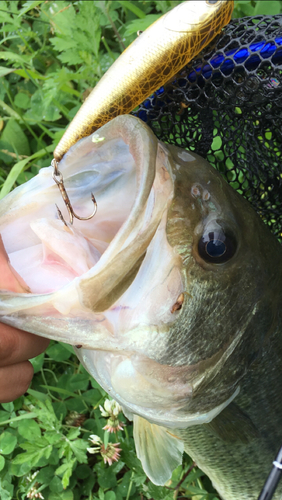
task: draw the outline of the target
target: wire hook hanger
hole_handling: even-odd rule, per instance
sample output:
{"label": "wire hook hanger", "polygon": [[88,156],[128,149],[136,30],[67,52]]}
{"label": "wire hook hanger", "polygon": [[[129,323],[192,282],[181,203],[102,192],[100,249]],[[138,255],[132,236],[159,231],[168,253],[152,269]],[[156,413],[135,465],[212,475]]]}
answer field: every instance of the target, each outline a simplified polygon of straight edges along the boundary
{"label": "wire hook hanger", "polygon": [[[95,197],[93,193],[91,193],[91,198],[94,205],[93,211],[91,215],[87,217],[81,217],[77,215],[74,211],[64,185],[63,175],[58,168],[57,162],[54,158],[51,163],[51,165],[53,167],[53,171],[52,175],[53,179],[59,188],[61,194],[68,211],[70,220],[70,224],[73,224],[73,219],[74,217],[80,220],[89,220],[94,217],[97,211],[97,203]],[[57,209],[59,217],[66,226],[68,226],[60,210],[56,204]]]}

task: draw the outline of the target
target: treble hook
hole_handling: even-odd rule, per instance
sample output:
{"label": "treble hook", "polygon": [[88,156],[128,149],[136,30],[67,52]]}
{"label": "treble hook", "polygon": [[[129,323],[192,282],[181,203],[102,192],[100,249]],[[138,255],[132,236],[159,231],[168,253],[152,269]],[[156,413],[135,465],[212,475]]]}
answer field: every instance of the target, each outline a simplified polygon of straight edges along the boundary
{"label": "treble hook", "polygon": [[[87,217],[81,217],[77,215],[74,211],[64,185],[63,176],[61,172],[59,171],[57,163],[55,159],[52,159],[51,165],[53,168],[53,172],[52,176],[54,180],[58,186],[63,199],[68,211],[70,219],[70,224],[73,224],[73,219],[74,217],[80,220],[89,220],[95,216],[97,209],[97,203],[93,193],[91,193],[91,198],[94,205],[94,209],[91,215]],[[56,203],[56,205],[59,217],[66,226],[67,225],[62,214]]]}

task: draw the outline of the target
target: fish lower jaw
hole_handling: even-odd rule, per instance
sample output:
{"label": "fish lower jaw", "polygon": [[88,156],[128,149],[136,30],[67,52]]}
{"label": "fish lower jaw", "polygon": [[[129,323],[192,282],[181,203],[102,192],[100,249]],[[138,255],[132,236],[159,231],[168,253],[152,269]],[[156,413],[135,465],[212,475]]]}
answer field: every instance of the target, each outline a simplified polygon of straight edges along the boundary
{"label": "fish lower jaw", "polygon": [[196,425],[206,424],[210,422],[233,401],[240,391],[240,387],[237,388],[230,398],[229,398],[221,404],[213,408],[212,410],[205,412],[186,413],[186,415],[180,416],[170,411],[168,412],[158,411],[154,409],[141,408],[136,405],[126,405],[117,397],[113,396],[121,405],[127,418],[132,419],[134,415],[138,415],[151,423],[172,429],[184,429]]}
{"label": "fish lower jaw", "polygon": [[84,366],[111,397],[117,401],[123,408],[126,416],[130,419],[135,415],[139,415],[154,424],[170,428],[183,429],[191,426],[210,422],[215,417],[239,394],[239,387],[227,400],[207,411],[189,412],[189,402],[193,397],[193,386],[189,379],[189,367],[178,368],[160,364],[150,359],[136,354],[130,355],[112,353],[108,351],[93,351],[81,349],[76,353]]}

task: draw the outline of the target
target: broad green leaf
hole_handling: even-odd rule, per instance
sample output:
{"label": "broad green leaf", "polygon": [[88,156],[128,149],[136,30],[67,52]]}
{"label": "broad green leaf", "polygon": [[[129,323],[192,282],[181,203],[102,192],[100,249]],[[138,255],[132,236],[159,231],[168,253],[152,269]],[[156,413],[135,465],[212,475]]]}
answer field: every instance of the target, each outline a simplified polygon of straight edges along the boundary
{"label": "broad green leaf", "polygon": [[59,462],[60,459],[59,454],[59,450],[57,448],[53,448],[53,449],[48,460],[50,465],[54,465],[57,466]]}
{"label": "broad green leaf", "polygon": [[74,351],[73,345],[72,347],[71,345],[59,342],[58,343],[64,347],[64,349],[68,350],[71,354],[75,354]]}
{"label": "broad green leaf", "polygon": [[74,460],[69,460],[56,470],[56,474],[61,475],[62,475],[62,479],[61,482],[63,486],[64,489],[68,487],[70,478],[72,476],[73,470],[74,467],[77,461],[75,460],[77,459],[72,459]]}
{"label": "broad green leaf", "polygon": [[18,429],[19,434],[23,436],[26,439],[32,441],[35,439],[39,438],[41,435],[41,431],[40,427],[36,421],[34,420],[23,420],[19,422]]}
{"label": "broad green leaf", "polygon": [[66,436],[68,440],[73,440],[77,438],[80,434],[80,428],[76,428],[74,429],[70,429],[70,430],[67,435],[68,436]]}
{"label": "broad green leaf", "polygon": [[234,10],[232,14],[232,18],[235,19],[241,16],[252,15],[254,15],[254,8],[252,5],[251,1],[244,0],[242,1],[238,1],[236,2]]}
{"label": "broad green leaf", "polygon": [[4,410],[11,413],[11,411],[12,413],[14,409],[14,405],[13,402],[8,402],[10,403],[2,403],[2,406]]}
{"label": "broad green leaf", "polygon": [[76,476],[80,479],[85,479],[89,477],[92,473],[91,469],[88,465],[84,464],[83,464],[76,466],[75,472]]}
{"label": "broad green leaf", "polygon": [[56,444],[61,441],[63,436],[58,432],[60,431],[46,431],[44,435],[45,439],[51,444],[53,445]]}
{"label": "broad green leaf", "polygon": [[35,451],[22,453],[18,455],[13,459],[12,463],[15,464],[20,464],[27,463],[33,466],[36,466],[40,459],[44,456],[46,456],[45,450],[43,449],[38,449]]}
{"label": "broad green leaf", "polygon": [[98,495],[99,493],[99,500],[104,500],[105,496],[104,492],[102,488],[99,488]]}
{"label": "broad green leaf", "polygon": [[31,100],[31,106],[24,115],[27,120],[34,120],[35,122],[42,121],[54,121],[60,118],[61,116],[57,107],[52,104],[50,100],[46,99],[46,95],[43,93],[41,87],[32,95]]}
{"label": "broad green leaf", "polygon": [[106,392],[101,387],[95,379],[91,377],[90,380],[91,384],[93,388],[98,390],[100,392],[101,396],[106,396]]}
{"label": "broad green leaf", "polygon": [[69,388],[74,391],[81,390],[83,391],[84,390],[88,387],[89,381],[89,375],[87,374],[77,373],[79,374],[74,374],[71,378],[70,376],[69,384]]}
{"label": "broad green leaf", "polygon": [[48,496],[48,500],[73,500],[73,493],[71,490],[67,490],[60,493],[52,493]]}
{"label": "broad green leaf", "polygon": [[[172,497],[169,491],[164,487],[157,486],[150,482],[147,485],[146,492],[149,496],[147,497],[152,498],[155,500],[171,500]],[[198,499],[196,500],[200,500],[200,498]]]}
{"label": "broad green leaf", "polygon": [[68,469],[72,468],[73,464],[76,462],[75,458],[74,460],[65,462],[61,465],[55,470],[55,474],[60,476],[65,473]]}
{"label": "broad green leaf", "polygon": [[256,6],[254,11],[254,15],[260,15],[258,14],[269,15],[274,15],[280,13],[280,11],[281,7],[280,2],[276,1],[264,0],[261,0],[257,1]]}
{"label": "broad green leaf", "polygon": [[10,73],[15,71],[14,68],[9,68],[1,66],[0,67],[0,77],[2,77]]}
{"label": "broad green leaf", "polygon": [[0,496],[1,500],[12,500],[13,494],[14,493],[10,491],[10,487],[9,490],[7,489],[6,488],[10,486],[5,480],[2,484],[1,478],[0,481]]}
{"label": "broad green leaf", "polygon": [[138,472],[138,470],[142,473],[143,471],[140,460],[137,457],[135,452],[127,441],[123,440],[122,439],[120,448],[122,448],[121,454],[121,458],[124,463],[131,469],[135,468]]}
{"label": "broad green leaf", "polygon": [[83,393],[84,401],[85,401],[89,404],[95,408],[98,402],[100,405],[101,399],[101,394],[98,390],[94,389],[91,389]]}
{"label": "broad green leaf", "polygon": [[11,453],[15,448],[17,443],[17,437],[9,432],[5,431],[0,435],[0,454],[7,455]]}
{"label": "broad green leaf", "polygon": [[126,30],[125,31],[124,36],[127,37],[135,33],[137,38],[137,33],[139,30],[144,31],[162,15],[154,14],[149,14],[151,15],[147,15],[144,19],[136,19],[127,24]]}
{"label": "broad green leaf", "polygon": [[29,143],[27,138],[21,127],[13,117],[8,122],[1,136],[1,140],[8,142],[11,144],[17,154],[29,156],[30,150]]}
{"label": "broad green leaf", "polygon": [[121,482],[118,487],[118,492],[122,494],[124,496],[128,496],[129,488],[130,490],[130,495],[134,494],[135,490],[136,492],[136,488],[135,484],[130,484],[132,481],[134,476],[133,476],[131,471],[129,471],[124,474]]}
{"label": "broad green leaf", "polygon": [[23,109],[28,109],[28,108],[30,104],[30,97],[26,94],[22,92],[16,94],[14,101],[15,105],[20,108]]}
{"label": "broad green leaf", "polygon": [[24,65],[29,62],[30,58],[29,56],[22,55],[9,51],[2,52],[4,51],[0,52],[0,59],[7,60],[7,61],[16,62],[20,64]]}
{"label": "broad green leaf", "polygon": [[67,410],[66,406],[63,401],[57,401],[53,403],[53,406],[57,419],[60,420],[65,418],[67,414]]}
{"label": "broad green leaf", "polygon": [[8,412],[4,411],[1,411],[0,409],[0,424],[3,420],[4,422],[7,421],[9,419],[10,415]]}
{"label": "broad green leaf", "polygon": [[48,448],[50,447],[49,442],[44,438],[46,437],[42,437],[38,438],[31,443],[26,441],[21,443],[20,442],[20,447],[27,451],[28,452],[34,452],[38,450],[39,448],[41,449]]}
{"label": "broad green leaf", "polygon": [[41,4],[45,0],[33,0],[31,1],[26,1],[23,5],[22,9],[20,9],[18,16],[19,17],[21,17],[29,11]]}
{"label": "broad green leaf", "polygon": [[12,476],[21,477],[25,475],[30,471],[32,467],[31,465],[27,463],[21,464],[14,464],[10,462],[9,465],[9,474]]}
{"label": "broad green leaf", "polygon": [[126,1],[122,0],[119,0],[119,4],[123,7],[130,10],[132,12],[138,17],[141,18],[145,18],[146,16],[146,14],[135,4],[134,3],[127,0]]}
{"label": "broad green leaf", "polygon": [[35,373],[39,372],[41,369],[44,363],[45,355],[45,353],[41,353],[40,355],[36,356],[36,357],[29,360],[33,366],[34,372]]}
{"label": "broad green leaf", "polygon": [[[95,483],[96,483],[94,474],[92,472],[88,477],[88,478],[83,481],[82,484],[81,494],[87,497],[88,498],[90,498],[90,496],[93,490]],[[116,500],[122,500],[122,498],[120,498]],[[94,497],[93,500],[97,498],[98,497]]]}
{"label": "broad green leaf", "polygon": [[99,473],[97,470],[98,476],[98,482],[102,489],[103,488],[113,488],[115,487],[117,483],[117,479],[115,474],[114,473],[111,468],[100,468]]}
{"label": "broad green leaf", "polygon": [[69,411],[74,411],[78,413],[82,413],[88,407],[86,406],[85,405],[83,395],[82,397],[77,396],[76,398],[67,399],[65,402],[66,405]]}
{"label": "broad green leaf", "polygon": [[41,469],[36,477],[36,481],[42,484],[42,483],[46,483],[47,484],[51,481],[55,474],[55,467],[49,466],[48,466],[41,468]]}
{"label": "broad green leaf", "polygon": [[1,454],[0,456],[0,471],[4,468],[5,464],[5,459]]}
{"label": "broad green leaf", "polygon": [[59,493],[63,491],[63,486],[61,480],[58,478],[60,477],[54,476],[49,485],[49,487],[52,492]]}
{"label": "broad green leaf", "polygon": [[63,345],[65,344],[57,343],[57,342],[47,348],[46,352],[50,358],[54,360],[59,362],[64,361],[70,358],[71,354],[71,352]]}
{"label": "broad green leaf", "polygon": [[87,458],[86,451],[89,446],[89,442],[85,441],[81,439],[77,439],[76,441],[71,441],[70,444],[71,448],[74,453],[75,456],[79,463],[86,463],[88,462]]}
{"label": "broad green leaf", "polygon": [[111,491],[107,491],[104,498],[106,500],[116,500],[116,496],[115,492]]}

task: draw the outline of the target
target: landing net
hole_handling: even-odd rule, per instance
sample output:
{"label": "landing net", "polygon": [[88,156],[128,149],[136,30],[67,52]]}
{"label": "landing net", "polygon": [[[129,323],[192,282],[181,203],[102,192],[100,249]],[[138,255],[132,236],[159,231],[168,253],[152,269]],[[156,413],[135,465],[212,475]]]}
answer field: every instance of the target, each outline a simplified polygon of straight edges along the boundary
{"label": "landing net", "polygon": [[222,174],[229,184],[248,200],[277,237],[282,241],[282,160],[281,156],[282,136],[282,15],[248,17],[233,20],[213,42],[175,77],[174,81],[159,90],[142,104],[134,114],[146,122],[160,140],[194,151],[205,158]]}

